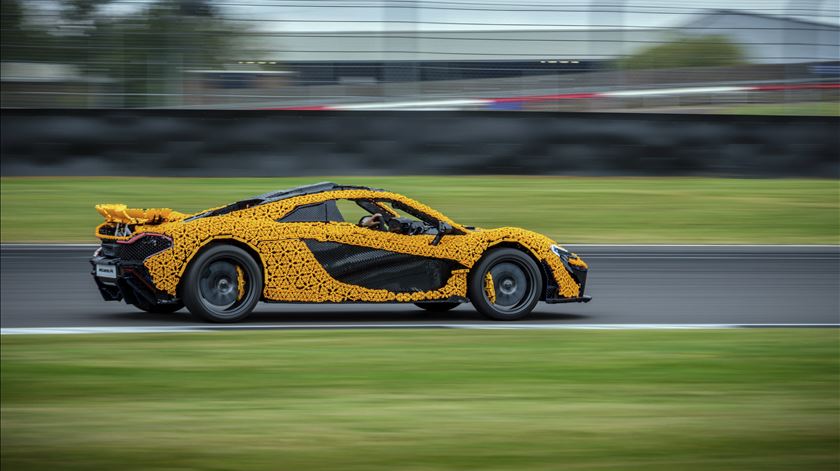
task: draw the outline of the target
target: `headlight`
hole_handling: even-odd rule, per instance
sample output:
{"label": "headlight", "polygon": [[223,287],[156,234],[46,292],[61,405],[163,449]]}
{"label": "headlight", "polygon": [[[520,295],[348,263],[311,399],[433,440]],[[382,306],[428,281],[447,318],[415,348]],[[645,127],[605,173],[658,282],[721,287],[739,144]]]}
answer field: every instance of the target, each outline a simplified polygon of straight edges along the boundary
{"label": "headlight", "polygon": [[570,252],[558,245],[551,245],[551,251],[558,256],[562,258],[567,258],[570,256]]}
{"label": "headlight", "polygon": [[551,249],[553,253],[559,256],[564,266],[568,271],[573,272],[584,270],[588,270],[588,265],[575,254],[570,252],[562,247],[557,245],[552,245]]}

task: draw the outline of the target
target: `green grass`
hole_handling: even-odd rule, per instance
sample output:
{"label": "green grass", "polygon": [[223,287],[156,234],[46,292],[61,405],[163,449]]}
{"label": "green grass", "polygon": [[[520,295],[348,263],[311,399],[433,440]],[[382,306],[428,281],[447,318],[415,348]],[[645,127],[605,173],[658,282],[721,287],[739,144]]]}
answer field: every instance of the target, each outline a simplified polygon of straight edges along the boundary
{"label": "green grass", "polygon": [[784,103],[750,104],[739,105],[721,108],[718,112],[725,114],[750,115],[775,115],[798,116],[840,116],[840,102],[834,101],[824,101],[822,102]]}
{"label": "green grass", "polygon": [[[646,243],[681,242],[716,243],[840,243],[840,180],[669,178],[467,177],[439,177],[337,177],[336,181],[381,187],[405,194],[438,209],[463,224],[483,227],[518,226],[544,233],[563,243],[629,242]],[[102,220],[92,206],[105,202],[121,202],[133,207],[171,207],[180,211],[191,212],[277,189],[330,178],[91,178],[9,178],[2,178],[2,210],[0,214],[0,239],[5,242],[94,242],[93,229]]]}
{"label": "green grass", "polygon": [[837,330],[762,330],[740,331],[348,331],[4,337],[2,343],[2,470],[182,469],[235,470],[429,470],[433,469],[532,470],[836,470],[840,464]]}

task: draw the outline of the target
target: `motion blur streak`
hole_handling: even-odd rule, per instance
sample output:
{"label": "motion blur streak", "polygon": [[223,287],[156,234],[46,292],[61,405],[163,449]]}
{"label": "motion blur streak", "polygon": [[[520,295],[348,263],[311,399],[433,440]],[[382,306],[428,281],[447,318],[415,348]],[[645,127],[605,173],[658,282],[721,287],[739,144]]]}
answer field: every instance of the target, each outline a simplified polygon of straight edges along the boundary
{"label": "motion blur streak", "polygon": [[[3,0],[2,107],[123,108],[278,108],[304,110],[341,106],[345,109],[467,109],[541,111],[617,111],[628,110],[781,114],[839,114],[829,105],[838,102],[837,89],[803,86],[836,82],[840,74],[840,8],[836,2],[772,0],[735,5],[721,0],[698,0],[690,6],[673,6],[645,0],[554,2],[396,0],[383,2],[302,0],[291,2],[263,2],[251,0],[106,0],[94,2],[71,0]],[[692,89],[692,93],[644,94],[643,90]],[[504,100],[521,96],[563,96],[556,100]],[[761,95],[742,91],[745,86],[768,86]],[[601,100],[588,100],[591,91],[604,92]]]}
{"label": "motion blur streak", "polygon": [[628,97],[683,96],[710,94],[723,94],[739,92],[781,91],[790,90],[821,90],[840,89],[840,83],[828,83],[826,84],[738,86],[704,87],[633,90],[573,93],[549,95],[538,95],[495,98],[461,99],[426,101],[322,105],[307,107],[263,108],[267,110],[300,110],[313,111],[344,110],[348,111],[363,110],[409,110],[478,109],[496,104],[509,103],[518,103],[549,102],[563,100],[575,100],[595,98]]}

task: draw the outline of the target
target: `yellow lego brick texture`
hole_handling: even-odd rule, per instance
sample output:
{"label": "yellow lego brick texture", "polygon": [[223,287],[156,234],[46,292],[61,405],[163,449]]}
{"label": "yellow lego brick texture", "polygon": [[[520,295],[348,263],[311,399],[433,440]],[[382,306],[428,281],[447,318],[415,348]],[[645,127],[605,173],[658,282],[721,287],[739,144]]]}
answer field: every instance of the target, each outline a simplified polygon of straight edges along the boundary
{"label": "yellow lego brick texture", "polygon": [[181,219],[187,215],[168,208],[159,208],[145,209],[129,208],[123,204],[101,204],[94,207],[106,220],[106,222],[112,222],[126,224],[136,224],[159,223]]}
{"label": "yellow lego brick texture", "polygon": [[492,274],[488,271],[485,276],[485,280],[484,287],[485,293],[489,302],[495,304],[496,300],[495,286]]}
{"label": "yellow lego brick texture", "polygon": [[[216,216],[150,226],[136,226],[135,233],[146,231],[165,234],[173,238],[173,247],[146,259],[145,264],[157,289],[177,296],[177,288],[187,266],[203,246],[215,240],[231,239],[246,244],[258,254],[264,271],[263,297],[267,300],[297,302],[410,302],[467,296],[467,281],[469,270],[491,246],[506,242],[517,242],[549,265],[558,284],[560,294],[566,297],[578,297],[580,288],[563,267],[559,258],[549,250],[553,241],[543,235],[517,228],[504,228],[475,232],[469,231],[433,209],[399,194],[380,191],[355,189],[324,192],[296,197]],[[434,291],[398,293],[343,283],[331,277],[304,244],[305,239],[346,244],[419,256],[455,260],[467,269],[454,270],[446,285]],[[357,199],[398,201],[451,225],[465,234],[445,236],[438,245],[431,245],[433,235],[407,235],[378,231],[348,222],[314,223],[281,223],[275,222],[298,206],[318,203],[334,199]]]}

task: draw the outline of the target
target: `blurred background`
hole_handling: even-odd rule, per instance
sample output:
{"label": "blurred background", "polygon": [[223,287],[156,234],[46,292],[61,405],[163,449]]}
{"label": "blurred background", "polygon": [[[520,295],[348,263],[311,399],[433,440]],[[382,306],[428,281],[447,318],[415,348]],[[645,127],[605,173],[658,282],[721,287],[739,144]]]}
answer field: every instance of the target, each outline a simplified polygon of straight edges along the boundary
{"label": "blurred background", "polygon": [[[89,274],[100,202],[194,212],[278,189],[326,180],[390,189],[430,205],[463,224],[483,227],[520,226],[545,234],[579,252],[593,267],[585,288],[593,303],[542,305],[520,330],[388,330],[398,323],[476,325],[484,321],[467,305],[437,316],[409,306],[260,305],[251,325],[292,328],[296,332],[148,333],[133,335],[3,335],[0,345],[0,469],[7,470],[119,469],[508,470],[674,470],[840,470],[840,425],[837,329],[638,330],[661,324],[838,326],[840,295],[840,4],[835,0],[565,0],[2,0],[0,104],[0,333],[141,332],[147,327],[196,327],[187,314],[152,314],[101,299]],[[543,331],[566,326],[635,324],[631,331]],[[327,332],[323,326],[346,323],[377,329]]]}
{"label": "blurred background", "polygon": [[840,115],[840,4],[830,0],[750,0],[739,2],[698,0],[689,4],[655,0],[581,0],[576,2],[491,0],[388,0],[282,0],[2,0],[2,107],[6,108],[156,108],[201,109],[495,110]]}

